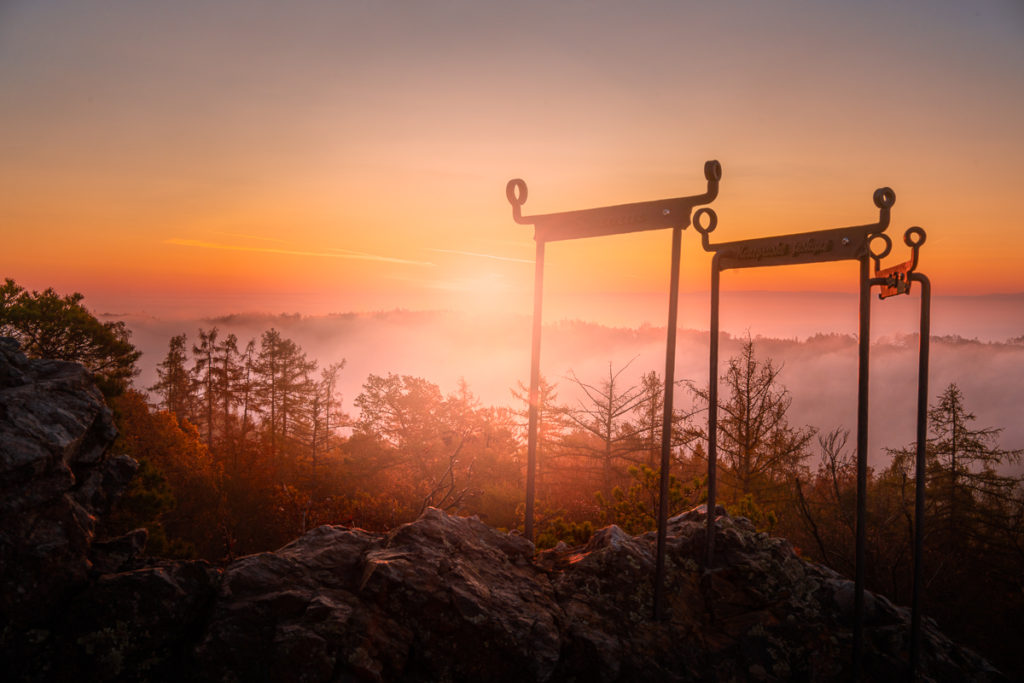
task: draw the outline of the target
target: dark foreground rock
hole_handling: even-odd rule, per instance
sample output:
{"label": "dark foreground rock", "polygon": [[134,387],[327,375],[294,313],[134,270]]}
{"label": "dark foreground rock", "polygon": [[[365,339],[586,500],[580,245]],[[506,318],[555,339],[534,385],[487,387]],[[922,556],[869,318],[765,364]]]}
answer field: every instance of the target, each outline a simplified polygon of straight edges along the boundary
{"label": "dark foreground rock", "polygon": [[[325,525],[274,552],[247,556],[219,569],[203,562],[161,562],[140,557],[144,532],[102,541],[94,539],[95,519],[123,487],[132,465],[106,452],[114,432],[99,394],[73,365],[27,362],[8,345],[0,343],[0,466],[4,499],[0,511],[0,680],[305,681],[573,681],[842,680],[851,678],[852,583],[831,571],[799,559],[786,541],[757,533],[747,520],[717,513],[715,566],[703,567],[705,510],[697,509],[671,519],[667,547],[667,619],[652,620],[655,535],[629,536],[614,526],[600,530],[585,547],[557,547],[537,554],[529,541],[435,509],[386,535]],[[905,677],[910,612],[869,593],[866,598],[865,679],[884,681]],[[1004,680],[983,659],[945,639],[930,622],[925,625],[923,672],[934,681]]]}

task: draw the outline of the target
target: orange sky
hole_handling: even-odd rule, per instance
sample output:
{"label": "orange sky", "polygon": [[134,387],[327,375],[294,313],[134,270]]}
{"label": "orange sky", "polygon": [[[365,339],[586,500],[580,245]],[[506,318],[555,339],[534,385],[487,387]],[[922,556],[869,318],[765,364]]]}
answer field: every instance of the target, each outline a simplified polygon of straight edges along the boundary
{"label": "orange sky", "polygon": [[[514,223],[503,192],[508,178],[524,177],[531,191],[523,213],[532,214],[698,193],[705,159],[723,162],[717,240],[873,222],[872,190],[888,184],[897,194],[890,234],[921,224],[928,232],[921,265],[941,295],[1024,291],[1024,191],[1024,6],[1017,0],[982,2],[520,2],[186,2],[6,1],[0,4],[0,225],[3,275],[32,288],[79,290],[96,310],[222,314],[239,310],[320,312],[390,308],[505,308],[528,311],[532,302],[532,229]],[[663,292],[667,285],[669,233],[663,232],[549,245],[547,294]],[[853,290],[855,265],[727,273],[725,289]],[[684,238],[683,290],[706,289],[708,261],[691,230]]]}

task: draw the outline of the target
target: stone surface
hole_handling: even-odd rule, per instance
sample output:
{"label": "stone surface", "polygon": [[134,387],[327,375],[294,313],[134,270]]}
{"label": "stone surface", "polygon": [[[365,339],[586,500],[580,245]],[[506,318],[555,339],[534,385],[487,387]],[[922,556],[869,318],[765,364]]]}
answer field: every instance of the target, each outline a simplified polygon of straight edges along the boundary
{"label": "stone surface", "polygon": [[[70,364],[29,362],[0,340],[0,487],[4,496],[0,514],[0,680],[191,681],[826,681],[850,679],[852,583],[830,570],[801,560],[786,541],[757,532],[748,521],[716,511],[715,566],[703,567],[707,512],[699,508],[670,519],[666,563],[666,619],[652,620],[655,535],[630,536],[614,525],[598,531],[586,545],[538,552],[527,540],[435,509],[385,535],[329,525],[315,529],[276,551],[243,557],[219,569],[201,561],[158,561],[142,556],[146,533],[140,530],[118,539],[94,539],[95,518],[112,502],[134,468],[130,460],[108,453],[113,431],[110,414],[83,372]],[[865,680],[905,679],[909,612],[876,595],[866,594]],[[924,679],[943,681],[1003,681],[981,657],[949,641],[926,619],[923,649]]]}
{"label": "stone surface", "polygon": [[129,481],[137,466],[131,458],[107,456],[107,451],[116,434],[111,413],[87,372],[77,364],[54,361],[29,361],[20,353],[14,340],[0,337],[0,629],[20,620],[46,618],[67,591],[86,581],[91,567],[88,557],[97,515],[103,514]]}

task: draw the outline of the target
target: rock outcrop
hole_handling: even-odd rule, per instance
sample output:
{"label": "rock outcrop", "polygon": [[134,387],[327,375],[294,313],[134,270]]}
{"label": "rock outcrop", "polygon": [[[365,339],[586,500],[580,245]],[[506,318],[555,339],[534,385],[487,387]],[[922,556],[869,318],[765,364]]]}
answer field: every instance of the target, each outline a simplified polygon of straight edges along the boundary
{"label": "rock outcrop", "polygon": [[19,352],[16,341],[0,337],[0,612],[5,620],[15,621],[48,613],[62,600],[65,591],[86,581],[91,567],[89,559],[97,515],[104,513],[128,482],[138,466],[133,459],[106,454],[116,434],[111,412],[87,372],[77,364],[58,361],[29,361]]}
{"label": "rock outcrop", "polygon": [[[702,566],[706,513],[700,508],[671,519],[667,547],[667,619],[651,619],[655,535],[630,536],[614,526],[600,530],[586,545],[538,552],[528,540],[434,509],[385,535],[329,525],[315,529],[277,551],[247,556],[218,569],[204,562],[155,561],[140,556],[144,533],[99,541],[94,538],[95,521],[134,470],[130,462],[106,452],[114,433],[109,412],[83,372],[68,364],[25,361],[8,342],[0,342],[0,471],[3,500],[0,510],[0,680],[412,681],[573,681],[840,680],[850,677],[852,583],[831,571],[800,559],[786,541],[756,532],[749,522],[717,511],[715,567]],[[867,594],[864,672],[869,681],[905,677],[909,613],[883,598]],[[983,659],[945,639],[930,622],[925,624],[923,671],[932,680],[1003,680]]]}

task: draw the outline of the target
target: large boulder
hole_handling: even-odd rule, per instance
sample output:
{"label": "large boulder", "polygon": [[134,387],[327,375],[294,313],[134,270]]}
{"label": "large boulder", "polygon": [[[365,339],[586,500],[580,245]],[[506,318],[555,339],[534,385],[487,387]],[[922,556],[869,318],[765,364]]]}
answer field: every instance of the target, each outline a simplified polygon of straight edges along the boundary
{"label": "large boulder", "polygon": [[247,679],[266,675],[275,680],[289,679],[298,659],[307,666],[301,680],[329,680],[341,674],[365,680],[549,680],[560,656],[559,609],[545,575],[531,564],[533,545],[526,540],[495,531],[477,520],[453,517],[429,508],[420,519],[383,536],[339,527],[320,527],[278,551],[243,558],[225,570],[220,592],[204,638],[197,651],[201,671],[215,681],[231,674]]}

